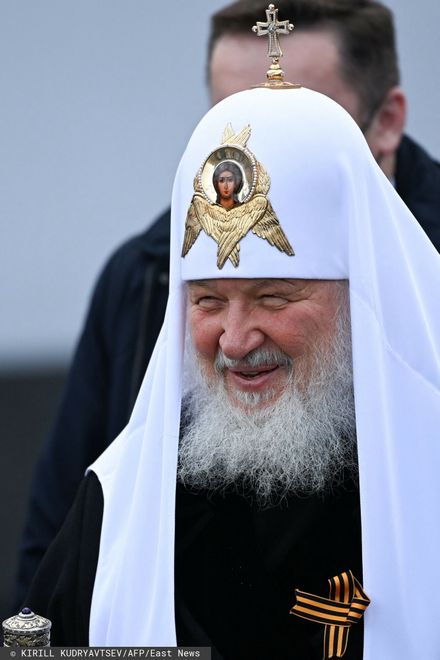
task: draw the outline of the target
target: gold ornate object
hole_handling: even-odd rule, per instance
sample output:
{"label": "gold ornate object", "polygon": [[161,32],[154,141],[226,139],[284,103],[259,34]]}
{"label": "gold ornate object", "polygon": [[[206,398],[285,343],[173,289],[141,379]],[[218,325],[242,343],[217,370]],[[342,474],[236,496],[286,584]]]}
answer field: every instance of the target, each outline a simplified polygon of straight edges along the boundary
{"label": "gold ornate object", "polygon": [[29,608],[25,608],[17,615],[6,619],[3,623],[4,647],[50,647],[50,634],[51,622],[46,618],[35,614]]}
{"label": "gold ornate object", "polygon": [[288,20],[278,21],[278,10],[273,4],[269,4],[266,14],[266,22],[257,21],[256,25],[251,28],[258,36],[263,36],[268,35],[268,57],[272,59],[272,63],[267,73],[267,82],[254,86],[257,87],[268,87],[274,89],[298,88],[302,85],[290,83],[284,81],[284,71],[280,68],[279,59],[283,56],[278,37],[279,34],[289,34],[293,31],[294,27]]}
{"label": "gold ornate object", "polygon": [[228,258],[236,268],[239,264],[239,242],[251,230],[255,234],[288,255],[293,256],[294,252],[283,230],[267,196],[270,186],[270,179],[262,164],[257,161],[254,155],[246,146],[251,132],[250,125],[246,126],[237,134],[229,123],[223,133],[221,145],[209,154],[196,175],[194,182],[194,194],[187,214],[182,252],[182,257],[186,256],[203,229],[206,234],[215,240],[218,246],[217,257],[217,267],[221,270]]}

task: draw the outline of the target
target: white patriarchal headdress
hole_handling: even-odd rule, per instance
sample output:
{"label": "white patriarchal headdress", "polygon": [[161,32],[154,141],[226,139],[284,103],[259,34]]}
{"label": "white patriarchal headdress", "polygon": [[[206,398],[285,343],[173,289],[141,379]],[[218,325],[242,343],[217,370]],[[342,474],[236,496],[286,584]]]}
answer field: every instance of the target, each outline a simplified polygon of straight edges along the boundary
{"label": "white patriarchal headdress", "polygon": [[[440,466],[440,315],[437,302],[440,290],[440,257],[375,162],[358,127],[343,109],[326,97],[305,89],[278,90],[258,89],[233,95],[210,110],[196,128],[180,163],[173,190],[170,293],[165,321],[129,424],[93,467],[103,486],[105,504],[99,561],[91,611],[90,644],[95,645],[175,645],[174,604],[174,513],[185,317],[185,281],[189,279],[275,277],[349,280],[352,327],[353,361],[362,520],[364,586],[372,601],[365,618],[365,660],[436,659],[440,650],[437,592],[440,581],[440,492],[437,483]],[[239,204],[229,212],[215,205],[211,183],[216,162],[227,159],[240,166],[244,181]]]}

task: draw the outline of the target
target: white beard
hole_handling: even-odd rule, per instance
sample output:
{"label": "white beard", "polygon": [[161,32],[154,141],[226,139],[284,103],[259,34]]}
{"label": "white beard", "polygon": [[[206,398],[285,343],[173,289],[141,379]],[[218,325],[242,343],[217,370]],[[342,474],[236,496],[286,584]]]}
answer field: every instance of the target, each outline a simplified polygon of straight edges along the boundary
{"label": "white beard", "polygon": [[331,345],[313,347],[313,356],[305,356],[294,361],[283,353],[268,354],[257,349],[247,356],[251,365],[262,364],[262,353],[267,355],[269,363],[281,359],[291,365],[291,375],[284,393],[270,404],[271,394],[258,395],[234,392],[235,404],[226,391],[222,374],[222,364],[230,362],[220,354],[216,362],[219,375],[214,385],[208,381],[199,367],[196,386],[189,392],[183,423],[183,435],[179,451],[178,478],[188,487],[216,492],[232,488],[257,501],[260,506],[274,506],[290,493],[308,494],[323,492],[339,482],[345,473],[356,474],[355,418],[352,379],[351,346],[351,335],[347,308],[340,314],[334,339]]}

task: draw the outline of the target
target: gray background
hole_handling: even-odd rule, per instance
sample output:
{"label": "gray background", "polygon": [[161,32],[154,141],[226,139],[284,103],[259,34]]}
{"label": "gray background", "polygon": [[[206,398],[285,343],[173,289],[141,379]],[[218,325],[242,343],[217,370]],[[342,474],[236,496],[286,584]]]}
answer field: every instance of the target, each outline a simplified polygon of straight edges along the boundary
{"label": "gray background", "polygon": [[[209,14],[227,3],[222,0],[195,0],[161,3],[139,0],[0,0],[0,424],[2,465],[0,530],[6,532],[0,555],[0,614],[10,614],[7,603],[14,569],[15,545],[21,524],[33,458],[50,422],[68,361],[83,319],[92,285],[107,256],[123,239],[143,229],[169,202],[174,172],[188,137],[209,103],[205,87],[205,56]],[[440,4],[437,0],[421,0],[417,3],[395,0],[386,3],[395,11],[403,84],[409,99],[408,132],[435,156],[440,157],[438,118],[440,103],[438,40]]]}

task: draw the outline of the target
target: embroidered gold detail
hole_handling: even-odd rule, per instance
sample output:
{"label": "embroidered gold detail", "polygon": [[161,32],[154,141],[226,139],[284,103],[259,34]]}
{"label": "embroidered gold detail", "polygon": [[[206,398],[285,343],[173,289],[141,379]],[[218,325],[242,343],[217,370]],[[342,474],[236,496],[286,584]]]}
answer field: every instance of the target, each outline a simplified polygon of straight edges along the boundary
{"label": "embroidered gold detail", "polygon": [[263,166],[256,159],[246,146],[251,132],[250,126],[246,126],[237,134],[229,123],[223,133],[221,146],[209,154],[196,176],[194,182],[194,194],[187,214],[182,252],[182,257],[186,256],[198,237],[202,229],[209,236],[215,240],[218,246],[217,257],[217,267],[221,270],[228,258],[236,268],[239,264],[240,241],[250,231],[291,257],[294,252],[283,230],[267,196],[270,186],[270,178]]}

